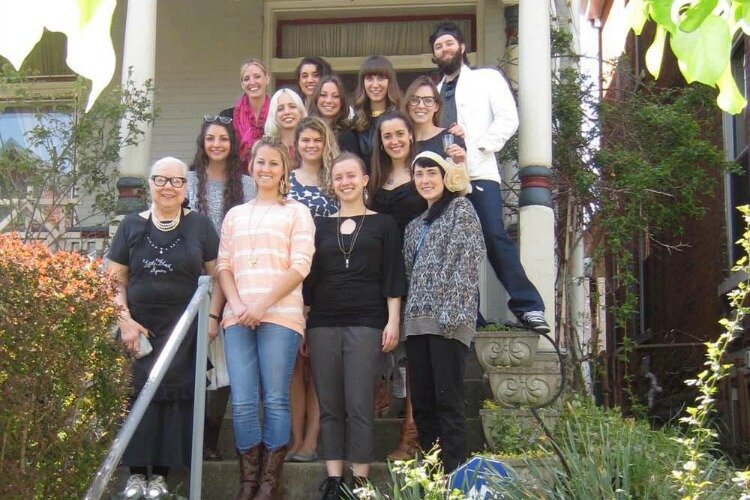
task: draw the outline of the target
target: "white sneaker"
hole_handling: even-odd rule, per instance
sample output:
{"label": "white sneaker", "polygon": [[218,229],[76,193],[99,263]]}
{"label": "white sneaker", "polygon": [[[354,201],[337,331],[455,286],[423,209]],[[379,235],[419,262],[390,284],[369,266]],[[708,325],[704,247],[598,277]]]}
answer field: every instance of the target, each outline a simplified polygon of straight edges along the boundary
{"label": "white sneaker", "polygon": [[152,474],[149,480],[148,485],[146,496],[148,498],[160,498],[164,495],[168,494],[167,484],[164,476],[156,474]]}
{"label": "white sneaker", "polygon": [[147,482],[144,474],[132,474],[129,478],[123,491],[124,498],[137,498],[141,497],[146,494],[147,486]]}
{"label": "white sneaker", "polygon": [[549,333],[550,328],[547,322],[543,311],[531,311],[522,313],[519,319],[522,326],[526,328],[534,331],[537,333]]}

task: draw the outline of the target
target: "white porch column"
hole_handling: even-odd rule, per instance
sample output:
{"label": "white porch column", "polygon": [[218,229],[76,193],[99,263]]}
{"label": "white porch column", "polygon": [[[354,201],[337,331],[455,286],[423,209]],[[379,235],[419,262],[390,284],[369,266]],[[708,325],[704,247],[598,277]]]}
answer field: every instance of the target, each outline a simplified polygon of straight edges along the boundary
{"label": "white porch column", "polygon": [[[519,222],[520,230],[519,243],[521,260],[528,276],[540,292],[546,308],[546,318],[554,334],[555,330],[555,304],[554,217],[549,189],[552,154],[550,24],[549,0],[519,0],[518,48],[519,52],[518,84],[519,88],[519,163],[522,188],[519,203]],[[552,347],[546,339],[540,338],[539,349],[548,352]]]}
{"label": "white porch column", "polygon": [[[121,81],[123,85],[127,82],[131,68],[132,72],[131,78],[135,85],[141,86],[149,79],[153,80],[155,75],[155,53],[157,10],[157,0],[130,0],[127,4],[127,8]],[[120,178],[117,184],[122,209],[125,213],[137,210],[142,206],[145,193],[145,181],[149,171],[152,127],[148,125],[140,125],[145,127],[145,134],[141,143],[135,146],[126,147],[121,150],[119,168]],[[122,128],[126,126],[123,121]]]}

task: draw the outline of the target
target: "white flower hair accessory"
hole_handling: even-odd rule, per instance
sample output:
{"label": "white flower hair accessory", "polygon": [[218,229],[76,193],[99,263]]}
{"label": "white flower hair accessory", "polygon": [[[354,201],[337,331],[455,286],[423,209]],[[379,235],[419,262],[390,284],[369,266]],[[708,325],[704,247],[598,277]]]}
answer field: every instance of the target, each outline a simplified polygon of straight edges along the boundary
{"label": "white flower hair accessory", "polygon": [[423,151],[417,155],[412,163],[412,170],[417,161],[421,158],[429,159],[435,162],[442,167],[445,172],[444,179],[445,188],[449,191],[458,193],[459,195],[464,196],[471,192],[470,177],[465,163],[454,163],[452,159],[448,158],[444,158],[440,155],[432,151]]}

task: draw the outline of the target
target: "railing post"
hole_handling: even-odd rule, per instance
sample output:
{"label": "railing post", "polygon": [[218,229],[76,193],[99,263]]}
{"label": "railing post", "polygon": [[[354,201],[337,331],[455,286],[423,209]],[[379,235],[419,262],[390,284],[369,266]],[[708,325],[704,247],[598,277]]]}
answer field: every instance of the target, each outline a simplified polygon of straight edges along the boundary
{"label": "railing post", "polygon": [[[203,390],[199,404],[204,405],[205,387],[205,367],[206,351],[205,344],[208,315],[208,306],[207,299],[211,285],[210,277],[200,277],[198,287],[186,309],[177,323],[161,353],[154,365],[144,386],[125,420],[100,468],[94,478],[83,500],[99,500],[107,486],[112,475],[154,395],[196,315],[200,306],[205,307],[204,321],[203,368]],[[200,427],[202,447],[202,420]]]}
{"label": "railing post", "polygon": [[201,496],[203,453],[203,438],[205,414],[206,379],[208,341],[208,327],[210,308],[211,277],[201,276],[199,280],[199,286],[207,281],[209,293],[204,294],[199,310],[198,317],[196,347],[196,360],[194,394],[194,412],[193,416],[192,449],[190,479],[190,500],[200,500]]}

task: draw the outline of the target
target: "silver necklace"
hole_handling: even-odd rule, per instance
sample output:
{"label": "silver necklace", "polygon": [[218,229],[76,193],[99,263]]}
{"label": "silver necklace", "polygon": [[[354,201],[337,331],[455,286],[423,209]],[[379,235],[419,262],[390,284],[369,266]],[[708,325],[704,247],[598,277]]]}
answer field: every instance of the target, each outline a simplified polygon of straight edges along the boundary
{"label": "silver necklace", "polygon": [[[272,205],[269,205],[263,213],[257,223],[254,230],[250,227],[253,238],[253,245],[250,251],[248,258],[249,265],[253,268],[256,264],[258,259],[256,253],[257,237],[257,233],[263,220],[265,216],[269,211]],[[256,202],[252,202],[251,210],[248,220],[248,225],[250,226],[255,209],[256,205]]]}
{"label": "silver necklace", "polygon": [[168,232],[173,230],[179,225],[182,212],[181,207],[179,211],[175,218],[169,221],[164,222],[164,221],[157,220],[155,210],[152,209],[151,212],[152,217],[151,218],[153,225],[159,230],[163,232]]}
{"label": "silver necklace", "polygon": [[344,240],[341,230],[341,214],[339,210],[337,220],[337,242],[340,250],[345,258],[345,266],[347,270],[349,268],[350,258],[357,240],[358,235],[361,230],[366,214],[366,207],[360,219],[360,222],[355,231],[350,245],[348,249],[345,249]]}
{"label": "silver necklace", "polygon": [[150,236],[145,236],[149,244],[154,250],[158,251],[160,255],[162,255],[177,246],[181,239],[181,237],[176,238],[171,244],[164,246],[158,245],[154,243]]}

